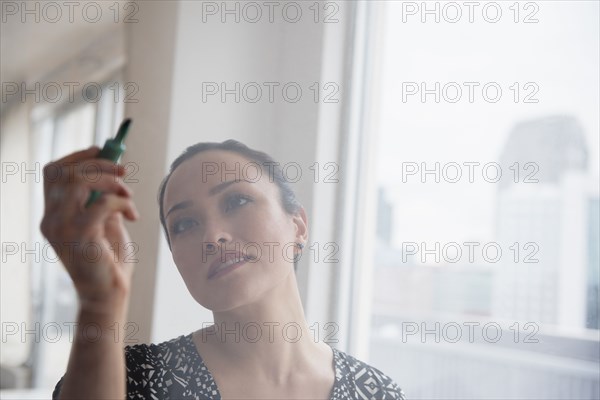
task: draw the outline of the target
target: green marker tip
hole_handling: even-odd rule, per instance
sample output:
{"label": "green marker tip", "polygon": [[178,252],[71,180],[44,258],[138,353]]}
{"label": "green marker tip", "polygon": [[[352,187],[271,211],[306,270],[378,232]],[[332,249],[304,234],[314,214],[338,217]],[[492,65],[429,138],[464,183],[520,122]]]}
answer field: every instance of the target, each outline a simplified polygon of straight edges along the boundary
{"label": "green marker tip", "polygon": [[128,118],[124,120],[120,126],[116,136],[114,140],[119,143],[123,143],[124,140],[128,132],[128,129],[131,122],[131,118]]}

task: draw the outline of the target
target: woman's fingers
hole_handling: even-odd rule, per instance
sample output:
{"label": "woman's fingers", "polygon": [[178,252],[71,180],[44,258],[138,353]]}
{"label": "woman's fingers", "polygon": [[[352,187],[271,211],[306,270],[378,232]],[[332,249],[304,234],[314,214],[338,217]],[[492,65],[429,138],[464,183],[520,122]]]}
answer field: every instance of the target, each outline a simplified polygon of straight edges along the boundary
{"label": "woman's fingers", "polygon": [[105,193],[95,202],[89,207],[90,218],[94,219],[103,220],[107,219],[111,213],[122,212],[126,218],[133,221],[139,218],[139,213],[132,199],[120,196],[110,193]]}
{"label": "woman's fingers", "polygon": [[[48,164],[44,168],[44,181],[45,213],[41,226],[43,234],[53,236],[77,236],[77,232],[81,234],[88,234],[89,229],[96,230],[101,226],[96,223],[103,224],[102,220],[95,217],[106,218],[105,213],[121,209],[127,219],[134,220],[139,216],[132,201],[128,206],[123,206],[124,202],[116,201],[112,197],[118,197],[131,199],[133,192],[122,180],[125,170],[123,166],[114,163],[110,160],[95,158],[101,149],[95,146],[88,149],[76,152]],[[89,208],[100,201],[104,203],[107,195],[112,195],[104,207],[95,207],[96,212],[89,213],[85,206],[93,190],[103,193]],[[104,209],[104,214],[99,215],[97,209]]]}
{"label": "woman's fingers", "polygon": [[111,175],[115,179],[124,175],[125,171],[125,167],[121,165],[113,163],[112,161],[103,159],[90,159],[92,160],[65,162],[61,163],[57,162],[52,162],[46,165],[43,170],[44,176],[45,190],[54,184],[64,184],[94,182],[98,180],[101,175]]}
{"label": "woman's fingers", "polygon": [[[114,193],[121,196],[130,197],[133,195],[133,191],[125,184],[120,176],[124,171],[123,167],[112,164],[111,166],[106,165],[92,173],[83,173],[81,168],[76,170],[75,173],[71,172],[71,177],[67,178],[62,178],[57,182],[49,182],[50,180],[46,178],[45,196],[47,210],[55,210],[60,208],[74,212],[78,212],[82,210],[92,190],[109,193]],[[62,167],[59,171],[67,172]]]}
{"label": "woman's fingers", "polygon": [[64,181],[65,177],[70,175],[64,173],[65,168],[68,168],[72,170],[84,160],[94,159],[98,154],[100,150],[97,146],[93,146],[87,149],[75,152],[65,156],[60,159],[51,162],[45,165],[43,169],[44,183],[45,188],[50,185],[59,181]]}
{"label": "woman's fingers", "polygon": [[[123,181],[125,168],[108,160],[96,158],[101,150],[95,146],[88,149],[76,152],[48,164],[44,168],[44,185],[45,209],[40,228],[45,237],[50,241],[73,280],[82,301],[94,300],[98,304],[115,304],[115,298],[122,299],[129,290],[131,273],[134,263],[127,252],[133,246],[123,222],[125,218],[132,221],[138,219],[139,215],[132,198],[133,193]],[[93,190],[101,193],[94,203],[85,207]]]}
{"label": "woman's fingers", "polygon": [[61,164],[70,162],[79,161],[96,157],[100,150],[99,146],[92,146],[87,149],[74,152],[67,155],[55,161],[55,163]]}

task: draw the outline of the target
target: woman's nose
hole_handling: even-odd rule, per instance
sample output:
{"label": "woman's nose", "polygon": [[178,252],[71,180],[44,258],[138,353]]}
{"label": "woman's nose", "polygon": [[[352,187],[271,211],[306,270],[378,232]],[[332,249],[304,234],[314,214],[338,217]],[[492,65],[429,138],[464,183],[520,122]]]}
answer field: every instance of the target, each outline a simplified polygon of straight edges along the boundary
{"label": "woman's nose", "polygon": [[207,224],[205,233],[203,243],[205,250],[214,253],[217,247],[221,247],[231,240],[231,236],[221,223],[214,221]]}
{"label": "woman's nose", "polygon": [[220,237],[216,242],[210,242],[212,241],[206,242],[205,243],[205,249],[208,251],[214,252],[216,248],[217,245],[222,246],[220,245],[224,245],[227,241],[224,237]]}

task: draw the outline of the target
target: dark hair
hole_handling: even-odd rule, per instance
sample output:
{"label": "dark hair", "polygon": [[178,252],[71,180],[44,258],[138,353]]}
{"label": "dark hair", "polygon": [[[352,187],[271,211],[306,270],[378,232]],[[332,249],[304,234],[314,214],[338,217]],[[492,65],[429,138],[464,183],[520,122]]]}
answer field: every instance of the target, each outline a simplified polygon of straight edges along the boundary
{"label": "dark hair", "polygon": [[[200,153],[211,150],[221,150],[234,152],[255,162],[260,166],[262,173],[267,172],[270,182],[274,182],[279,188],[281,204],[283,208],[288,214],[293,215],[299,212],[301,205],[297,199],[295,193],[288,183],[279,165],[266,153],[252,149],[240,142],[232,139],[221,142],[201,142],[188,147],[183,153],[174,160],[170,167],[169,173],[162,181],[159,187],[158,200],[160,220],[170,249],[171,245],[163,209],[163,203],[166,186],[172,174],[183,162]],[[298,264],[295,260],[294,264],[295,270]],[[265,169],[264,166],[270,166]]]}

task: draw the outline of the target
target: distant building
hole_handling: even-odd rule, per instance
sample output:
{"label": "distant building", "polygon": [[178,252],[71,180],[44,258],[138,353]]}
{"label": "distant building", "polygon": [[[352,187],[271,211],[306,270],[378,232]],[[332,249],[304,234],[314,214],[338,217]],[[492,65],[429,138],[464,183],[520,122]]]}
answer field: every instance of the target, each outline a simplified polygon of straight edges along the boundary
{"label": "distant building", "polygon": [[[536,179],[543,184],[558,184],[563,173],[568,170],[587,171],[589,157],[583,129],[575,118],[568,116],[554,116],[545,118],[522,122],[516,125],[510,133],[500,157],[503,174],[500,184],[501,190],[512,186],[516,183],[521,185],[526,180]],[[526,168],[525,164],[534,162],[539,168],[536,172],[533,166]],[[515,163],[519,163],[517,177],[515,171]]]}
{"label": "distant building", "polygon": [[389,201],[387,201],[385,194],[385,190],[382,186],[378,190],[377,222],[376,229],[377,238],[388,246],[391,245],[392,231],[393,222],[392,219],[392,206]]}
{"label": "distant building", "polygon": [[[500,158],[504,175],[498,190],[496,216],[496,235],[505,253],[497,270],[494,285],[494,315],[504,318],[582,328],[586,327],[588,253],[587,244],[589,198],[591,185],[587,175],[588,153],[581,127],[575,119],[567,116],[557,116],[525,122],[517,125],[510,134]],[[526,178],[539,181],[535,183],[524,182]],[[526,163],[531,163],[529,169],[525,169]],[[514,172],[518,168],[518,175]]]}

